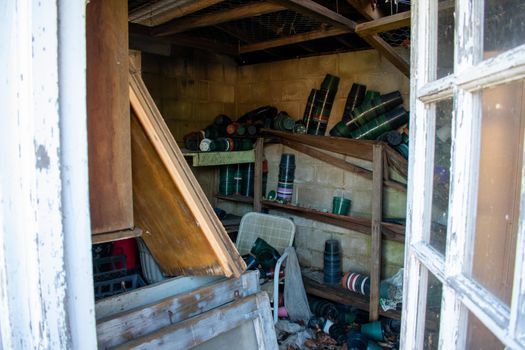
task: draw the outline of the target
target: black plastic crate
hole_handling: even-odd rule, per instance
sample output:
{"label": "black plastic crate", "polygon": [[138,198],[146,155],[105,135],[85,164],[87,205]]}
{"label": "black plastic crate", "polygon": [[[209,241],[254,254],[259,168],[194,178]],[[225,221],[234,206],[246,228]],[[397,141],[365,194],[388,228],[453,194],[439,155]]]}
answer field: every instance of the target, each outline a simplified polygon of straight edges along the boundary
{"label": "black plastic crate", "polygon": [[132,274],[127,276],[116,278],[110,280],[100,281],[94,283],[95,293],[95,298],[98,299],[111,296],[129,291],[146,285],[140,275],[136,274]]}

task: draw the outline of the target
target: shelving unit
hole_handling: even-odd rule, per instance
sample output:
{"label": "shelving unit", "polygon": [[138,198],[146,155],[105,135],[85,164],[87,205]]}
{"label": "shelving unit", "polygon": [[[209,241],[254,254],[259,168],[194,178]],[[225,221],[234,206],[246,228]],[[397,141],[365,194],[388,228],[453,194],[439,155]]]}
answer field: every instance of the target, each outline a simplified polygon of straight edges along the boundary
{"label": "shelving unit", "polygon": [[[389,178],[389,169],[393,169],[403,177],[408,176],[407,161],[400,155],[383,142],[364,140],[355,140],[335,137],[302,135],[271,130],[263,130],[263,138],[258,139],[256,148],[254,186],[259,192],[254,194],[254,211],[260,211],[263,207],[286,211],[299,216],[371,235],[370,290],[370,300],[353,296],[345,299],[348,304],[359,304],[361,308],[368,309],[371,320],[376,320],[381,313],[379,306],[379,293],[382,238],[404,243],[405,226],[382,221],[383,187],[389,187],[402,191],[406,191],[406,185]],[[273,201],[263,200],[260,191],[262,187],[262,171],[263,151],[265,139],[280,143],[297,151],[359,176],[372,180],[372,219],[338,215],[286,204],[281,204]],[[325,298],[334,300],[339,295],[352,293],[347,291],[330,288],[318,280],[317,284],[307,282],[307,290],[316,296],[322,292]],[[324,152],[326,151],[372,162],[372,170],[366,169]],[[332,299],[325,294],[333,294]]]}

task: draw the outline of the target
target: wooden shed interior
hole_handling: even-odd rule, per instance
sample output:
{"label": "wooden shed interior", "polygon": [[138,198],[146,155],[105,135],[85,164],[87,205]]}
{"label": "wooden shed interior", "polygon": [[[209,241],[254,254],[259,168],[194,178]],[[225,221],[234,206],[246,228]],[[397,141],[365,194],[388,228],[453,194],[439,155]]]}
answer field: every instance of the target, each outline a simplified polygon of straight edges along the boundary
{"label": "wooden shed interior", "polygon": [[[344,0],[125,0],[113,1],[91,0],[87,8],[87,71],[90,192],[93,241],[102,252],[104,245],[140,236],[160,270],[162,279],[174,276],[222,276],[249,279],[246,265],[234,244],[241,217],[250,212],[265,212],[279,217],[292,218],[296,228],[294,245],[302,270],[307,295],[354,307],[374,321],[382,317],[400,320],[400,307],[380,305],[381,281],[402,278],[406,219],[407,155],[383,141],[327,136],[343,118],[352,84],[361,84],[379,96],[398,91],[401,108],[409,107],[410,1]],[[273,106],[299,125],[307,111],[309,94],[323,83],[326,76],[336,77],[339,84],[325,125],[326,137],[266,126],[248,139],[254,146],[231,152],[203,152],[187,149],[186,136],[207,129],[220,114],[235,120],[262,106]],[[488,267],[478,266],[478,275],[501,299],[510,300],[516,236],[511,233],[494,245],[480,243],[475,252],[479,257],[495,254],[502,258]],[[325,262],[325,241],[339,241],[342,272],[369,277],[369,291],[348,287],[324,283],[321,271]],[[449,188],[445,173],[441,186],[435,188],[436,205],[433,211],[432,243],[436,250],[444,249]],[[142,339],[128,346],[140,348],[146,331],[134,330],[130,338],[112,339],[111,327],[128,318],[111,319],[102,310],[111,303],[102,299],[98,308],[100,344],[111,347]],[[253,193],[220,193],[221,170],[239,164],[237,171],[252,163]],[[283,153],[294,155],[296,164],[292,198],[278,202],[268,192],[280,188],[279,167]],[[429,302],[425,337],[430,349],[438,345],[431,340],[438,334],[441,285],[430,277]],[[508,184],[504,195],[514,200],[512,210],[517,211],[520,161],[514,157],[510,168],[516,181]],[[351,199],[350,209],[344,214],[331,212],[335,196]],[[453,45],[453,20],[438,23],[445,36],[444,45]],[[453,1],[439,1],[441,13],[453,14]],[[520,118],[508,128],[520,131],[510,136],[517,140],[523,137]],[[450,130],[443,127],[443,145],[450,147]],[[407,122],[394,128],[407,137]],[[440,69],[451,69],[453,62],[443,60]],[[218,305],[213,298],[207,311]],[[444,110],[451,109],[451,103],[443,103]],[[220,212],[229,214],[219,221]],[[138,274],[146,268],[137,266]]]}

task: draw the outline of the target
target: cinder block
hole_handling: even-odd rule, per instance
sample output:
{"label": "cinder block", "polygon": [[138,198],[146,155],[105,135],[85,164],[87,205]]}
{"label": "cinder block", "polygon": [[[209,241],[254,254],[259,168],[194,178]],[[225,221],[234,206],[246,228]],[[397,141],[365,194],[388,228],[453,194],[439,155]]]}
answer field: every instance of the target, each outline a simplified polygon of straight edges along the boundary
{"label": "cinder block", "polygon": [[[282,83],[282,92],[281,101],[300,101],[306,103],[311,89],[309,83],[309,81],[305,80],[294,80],[296,81],[284,82]],[[275,83],[274,81],[274,85],[281,85],[280,83]]]}
{"label": "cinder block", "polygon": [[398,265],[403,265],[404,259],[404,244],[397,242],[387,240],[383,240],[382,245],[382,253],[383,261],[387,263]]}
{"label": "cinder block", "polygon": [[346,156],[345,158],[345,162],[346,161],[357,166],[359,166],[365,169],[372,170],[372,162],[367,160],[359,159],[354,157]]}
{"label": "cinder block", "polygon": [[224,71],[224,82],[227,84],[235,85],[237,82],[237,72],[238,68],[237,65],[233,64],[229,64],[225,63],[223,67]]}
{"label": "cinder block", "polygon": [[208,101],[209,99],[209,85],[208,81],[202,80],[198,80],[195,89],[195,96],[198,101]]}
{"label": "cinder block", "polygon": [[321,252],[311,250],[307,249],[302,249],[297,251],[298,258],[301,266],[311,267],[318,268],[323,268],[323,253]]}
{"label": "cinder block", "polygon": [[256,102],[259,106],[270,105],[274,104],[276,102],[280,101],[281,97],[281,87],[279,84],[275,84],[269,81],[262,81],[251,84],[251,102]]}
{"label": "cinder block", "polygon": [[225,78],[224,77],[224,68],[222,64],[218,63],[210,63],[205,66],[206,78],[206,80],[217,82],[224,82]]}
{"label": "cinder block", "polygon": [[371,218],[371,190],[363,190],[352,188],[351,191],[352,191],[351,198],[352,202],[350,212],[351,215],[356,216],[367,218]]}
{"label": "cinder block", "polygon": [[270,79],[275,82],[276,81],[285,81],[298,79],[300,77],[299,72],[299,67],[298,60],[294,59],[290,59],[292,60],[287,60],[274,62],[264,65],[269,67],[270,73]]}
{"label": "cinder block", "polygon": [[235,103],[224,103],[223,106],[223,114],[227,115],[228,116],[233,120],[237,118],[236,111],[236,107]]}
{"label": "cinder block", "polygon": [[[293,101],[289,102],[279,101],[281,102],[276,102],[274,105],[281,111],[285,111],[289,114],[291,118],[295,120],[299,120],[302,119],[303,114],[304,110],[304,106],[302,102],[297,101]],[[306,99],[305,102],[303,103],[306,103]]]}
{"label": "cinder block", "polygon": [[224,104],[219,102],[199,102],[194,105],[194,112],[193,114],[195,119],[201,121],[205,121],[211,123],[217,115],[222,114],[224,109]]}
{"label": "cinder block", "polygon": [[237,72],[237,81],[242,83],[243,82],[254,83],[269,80],[271,71],[270,65],[266,64],[256,64],[252,65],[241,66]]}
{"label": "cinder block", "polygon": [[227,85],[222,82],[209,82],[209,101],[217,102],[230,103],[235,103],[235,91],[233,85]]}
{"label": "cinder block", "polygon": [[252,95],[252,91],[251,84],[247,83],[237,83],[235,87],[235,102],[238,104],[250,103],[253,99]]}
{"label": "cinder block", "polygon": [[351,172],[345,172],[344,175],[344,187],[352,189],[355,188],[364,190],[369,189],[371,194],[372,180],[370,179],[364,178],[364,177]]}
{"label": "cinder block", "polygon": [[333,195],[333,191],[328,190],[325,188],[321,188],[318,186],[312,186],[312,184],[307,183],[305,184],[298,184],[294,187],[294,191],[296,191],[299,205],[304,207],[308,207],[320,210],[331,210],[331,203]]}
{"label": "cinder block", "polygon": [[376,50],[367,50],[363,51],[344,53],[338,55],[339,73],[342,77],[350,76],[356,73],[372,72],[377,71],[378,67],[381,63],[379,56]]}
{"label": "cinder block", "polygon": [[371,257],[367,256],[354,255],[350,257],[346,256],[343,258],[342,265],[343,273],[350,272],[348,271],[354,272],[361,273],[359,274],[369,275],[370,267],[370,258]]}
{"label": "cinder block", "polygon": [[277,163],[280,161],[281,155],[283,152],[283,148],[282,144],[273,144],[266,146],[264,149],[264,155],[266,159],[269,163]]}
{"label": "cinder block", "polygon": [[310,77],[320,77],[321,79],[327,74],[338,75],[338,64],[337,55],[326,55],[324,56],[317,56],[306,58],[299,59],[297,63],[299,67],[299,73],[303,78]]}
{"label": "cinder block", "polygon": [[313,182],[315,177],[314,167],[306,166],[308,167],[302,166],[304,167],[297,167],[295,170],[295,178],[297,181],[306,182]]}
{"label": "cinder block", "polygon": [[341,248],[344,256],[351,257],[356,255],[363,256],[370,256],[371,239],[370,235],[349,231],[352,232],[342,236],[341,243]]}
{"label": "cinder block", "polygon": [[323,185],[328,185],[331,187],[340,187],[344,186],[344,171],[336,167],[328,165],[322,166],[315,166],[315,174],[316,182]]}
{"label": "cinder block", "polygon": [[381,276],[382,280],[390,278],[394,275],[399,271],[399,269],[403,268],[403,264],[399,265],[393,264],[383,264],[382,267]]}
{"label": "cinder block", "polygon": [[242,115],[255,109],[259,107],[261,107],[261,105],[257,103],[237,103],[237,113],[235,113],[239,116],[243,116]]}
{"label": "cinder block", "polygon": [[170,100],[164,99],[163,102],[163,115],[165,119],[182,120],[188,120],[192,119],[192,103],[189,101]]}
{"label": "cinder block", "polygon": [[164,61],[161,67],[161,72],[163,76],[170,77],[192,77],[194,73],[193,70],[195,69],[199,69],[199,65],[194,65],[191,59],[186,57],[178,57],[168,61]]}
{"label": "cinder block", "polygon": [[406,218],[406,209],[407,199],[406,192],[402,192],[391,188],[384,189],[383,207],[385,217],[397,217]]}

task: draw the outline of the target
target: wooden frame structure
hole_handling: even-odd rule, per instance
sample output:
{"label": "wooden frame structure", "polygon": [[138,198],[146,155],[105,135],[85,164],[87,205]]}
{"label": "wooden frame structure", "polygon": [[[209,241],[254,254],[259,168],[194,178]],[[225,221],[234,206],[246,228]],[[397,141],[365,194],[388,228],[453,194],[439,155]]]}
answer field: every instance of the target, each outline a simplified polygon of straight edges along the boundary
{"label": "wooden frame structure", "polygon": [[144,230],[143,239],[164,272],[170,275],[179,274],[239,276],[245,269],[245,265],[205,196],[156,106],[139,74],[134,67],[130,65],[129,84],[129,94],[132,110],[131,131],[134,207],[136,224]]}
{"label": "wooden frame structure", "polygon": [[[477,201],[482,113],[480,92],[484,89],[523,79],[525,75],[525,44],[502,53],[490,59],[483,60],[483,15],[484,1],[457,0],[455,10],[455,39],[454,74],[437,80],[437,26],[438,0],[421,0],[413,3],[412,10],[414,17],[412,36],[415,47],[412,51],[410,145],[407,221],[402,330],[401,349],[419,349],[423,347],[424,326],[428,276],[430,271],[443,285],[439,347],[445,349],[462,349],[466,347],[467,313],[471,313],[506,346],[514,349],[525,348],[525,219],[525,170],[521,170],[521,196],[519,208],[519,221],[512,300],[509,307],[474,279],[472,273]],[[430,245],[430,233],[432,186],[436,109],[435,102],[454,98],[450,197],[448,205],[449,213],[445,256]]]}
{"label": "wooden frame structure", "polygon": [[[349,4],[370,21],[360,24],[312,0],[271,0],[246,4],[235,7],[218,10],[197,16],[189,16],[197,11],[222,3],[216,0],[183,1],[175,4],[165,1],[148,3],[131,11],[129,17],[134,26],[130,27],[132,33],[144,36],[149,36],[151,40],[166,44],[170,43],[214,51],[236,56],[258,51],[266,51],[288,45],[299,45],[312,53],[316,51],[308,49],[306,42],[321,39],[340,36],[346,34],[356,34],[378,51],[404,74],[409,76],[409,65],[401,55],[377,34],[410,26],[410,11],[404,12],[394,15],[384,16],[376,9],[370,7],[372,2],[368,0],[347,0]],[[255,41],[243,34],[227,29],[227,23],[282,11],[293,11],[324,24],[321,27],[307,32],[259,41]],[[210,40],[194,35],[182,35],[178,33],[188,32],[194,29],[213,26],[229,35],[239,39],[239,45],[235,47],[229,43]],[[343,46],[348,47],[342,38]]]}

